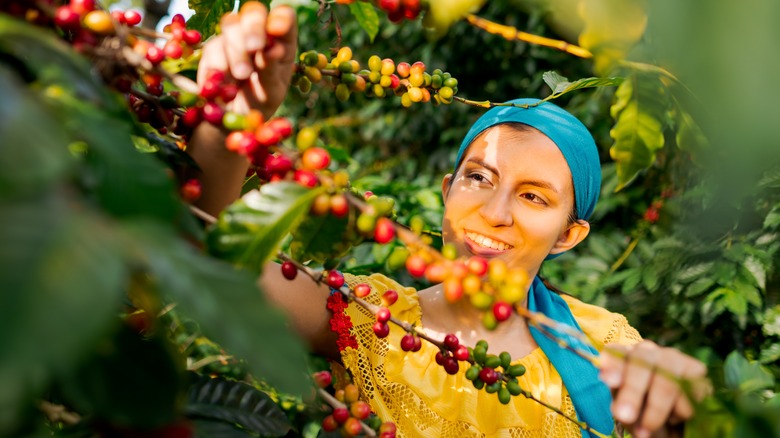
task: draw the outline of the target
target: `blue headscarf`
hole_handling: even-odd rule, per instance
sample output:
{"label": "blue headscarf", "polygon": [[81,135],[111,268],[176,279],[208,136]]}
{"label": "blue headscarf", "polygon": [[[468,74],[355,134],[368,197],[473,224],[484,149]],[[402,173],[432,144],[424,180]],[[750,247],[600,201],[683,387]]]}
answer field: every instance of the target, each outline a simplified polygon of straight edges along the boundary
{"label": "blue headscarf", "polygon": [[[501,106],[492,108],[479,118],[470,129],[460,146],[456,160],[456,170],[459,165],[467,148],[477,136],[489,128],[502,123],[522,123],[537,129],[548,137],[558,146],[569,166],[572,176],[578,219],[589,219],[594,209],[599,195],[601,183],[601,170],[597,147],[591,135],[585,126],[568,112],[549,102],[538,104],[539,99],[518,99],[510,102],[521,105],[539,105],[526,108]],[[570,395],[578,417],[592,428],[604,434],[610,435],[615,425],[610,410],[612,399],[608,387],[598,378],[598,371],[591,363],[560,345],[532,327],[531,334],[559,373]],[[549,290],[538,276],[533,280],[528,297],[528,310],[542,313],[558,322],[563,323],[582,331],[567,304],[559,295]],[[596,350],[574,338],[562,333],[555,333],[570,345],[597,354]],[[593,435],[583,431],[583,435]]]}

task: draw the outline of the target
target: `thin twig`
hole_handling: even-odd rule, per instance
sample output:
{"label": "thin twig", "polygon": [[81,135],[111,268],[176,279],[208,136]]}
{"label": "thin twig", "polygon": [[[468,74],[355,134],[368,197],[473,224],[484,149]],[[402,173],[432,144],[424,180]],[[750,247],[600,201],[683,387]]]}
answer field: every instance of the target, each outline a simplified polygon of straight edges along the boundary
{"label": "thin twig", "polygon": [[190,204],[189,207],[192,213],[196,216],[210,225],[216,224],[218,220],[217,218],[213,216],[199,208],[195,206]]}
{"label": "thin twig", "polygon": [[589,58],[593,56],[591,52],[584,48],[561,40],[557,40],[520,31],[513,27],[499,24],[472,14],[467,16],[467,21],[472,25],[493,34],[499,35],[508,40],[518,40],[537,45],[554,48],[579,57],[585,58]]}
{"label": "thin twig", "polygon": [[[347,409],[349,408],[346,405],[338,400],[322,388],[317,388],[318,394],[323,399],[334,409],[340,408]],[[367,437],[376,437],[376,432],[370,427],[362,421],[359,420],[362,427]]]}
{"label": "thin twig", "polygon": [[43,400],[39,402],[38,407],[44,414],[51,423],[62,423],[69,426],[77,424],[81,421],[81,417],[77,414],[69,411],[63,406]]}

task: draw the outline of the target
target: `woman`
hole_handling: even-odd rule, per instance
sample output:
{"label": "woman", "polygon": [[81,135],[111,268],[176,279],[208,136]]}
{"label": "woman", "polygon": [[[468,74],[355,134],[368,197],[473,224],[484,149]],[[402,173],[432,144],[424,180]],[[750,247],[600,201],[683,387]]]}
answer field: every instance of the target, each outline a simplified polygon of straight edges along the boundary
{"label": "woman", "polygon": [[[496,108],[487,113],[472,127],[461,145],[454,174],[445,176],[442,187],[445,204],[443,239],[456,245],[460,253],[504,260],[512,268],[522,268],[536,276],[543,261],[573,248],[589,234],[588,220],[600,190],[600,170],[596,146],[584,126],[568,113],[549,103],[530,108]],[[598,350],[608,343],[622,344],[629,360],[603,355],[600,373],[584,361],[528,327],[522,318],[512,318],[493,332],[483,329],[476,310],[467,304],[446,304],[441,284],[418,292],[380,276],[347,278],[348,283],[370,282],[374,301],[386,289],[396,289],[401,297],[391,310],[395,316],[419,324],[428,335],[440,339],[452,332],[467,346],[486,339],[492,352],[507,351],[529,370],[519,382],[537,398],[607,435],[613,430],[613,417],[640,438],[665,433],[668,426],[692,416],[692,407],[675,382],[654,371],[660,363],[671,375],[689,378],[705,376],[703,364],[677,351],[642,341],[621,315],[550,292],[538,278],[532,283],[526,306],[582,330]],[[580,436],[580,427],[537,403],[517,396],[509,406],[500,406],[494,395],[475,390],[462,373],[450,376],[433,362],[435,347],[427,345],[422,352],[405,354],[398,347],[402,332],[395,327],[388,338],[376,339],[370,328],[375,318],[352,305],[340,311],[349,316],[337,337],[329,329],[329,313],[324,305],[329,290],[302,276],[289,283],[276,268],[265,269],[260,282],[270,299],[288,311],[296,328],[317,352],[338,357],[335,346],[341,345],[340,357],[353,374],[363,397],[383,419],[396,422],[401,436]],[[268,118],[278,107],[289,84],[295,53],[295,14],[289,7],[267,11],[256,3],[222,19],[222,36],[211,40],[205,48],[199,71],[216,68],[229,71],[237,80],[247,80],[232,109],[239,112],[258,107]],[[223,150],[223,134],[211,126],[202,126],[193,139],[190,152],[204,170],[201,207],[215,214],[238,195],[247,165],[245,159]],[[273,47],[265,49],[265,33],[274,37]]]}

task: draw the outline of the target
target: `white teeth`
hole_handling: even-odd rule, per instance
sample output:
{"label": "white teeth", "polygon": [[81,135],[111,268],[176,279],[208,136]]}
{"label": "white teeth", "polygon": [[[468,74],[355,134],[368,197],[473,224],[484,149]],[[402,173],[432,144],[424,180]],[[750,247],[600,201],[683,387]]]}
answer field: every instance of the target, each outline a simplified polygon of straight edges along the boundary
{"label": "white teeth", "polygon": [[502,242],[494,241],[490,238],[473,232],[467,232],[467,237],[479,245],[483,247],[501,251],[513,248],[512,246]]}

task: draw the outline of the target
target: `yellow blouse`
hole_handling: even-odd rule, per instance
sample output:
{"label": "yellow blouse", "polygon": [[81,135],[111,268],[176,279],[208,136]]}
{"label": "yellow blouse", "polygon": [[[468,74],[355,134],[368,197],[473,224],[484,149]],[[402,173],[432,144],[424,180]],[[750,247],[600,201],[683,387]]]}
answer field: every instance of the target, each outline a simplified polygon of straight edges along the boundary
{"label": "yellow blouse", "polygon": [[[408,353],[400,349],[400,339],[405,334],[401,328],[391,324],[390,335],[382,339],[375,337],[372,328],[376,318],[357,304],[351,302],[345,311],[353,324],[349,331],[357,340],[357,348],[345,347],[341,354],[344,365],[351,372],[363,398],[383,421],[394,421],[401,437],[583,437],[578,426],[534,401],[518,395],[507,405],[500,404],[496,395],[476,390],[464,374],[468,364],[461,363],[461,372],[450,376],[433,359],[438,348],[424,341],[420,352]],[[630,326],[624,316],[587,304],[568,296],[563,296],[580,326],[598,350],[608,343],[632,344],[642,340],[636,330]],[[557,406],[570,417],[575,418],[575,411],[559,375],[540,348],[513,363],[522,363],[528,371],[518,379],[521,387],[529,391],[537,398],[553,406]],[[381,294],[390,289],[398,291],[399,299],[390,309],[393,316],[420,326],[422,316],[416,289],[407,288],[380,274],[368,276],[345,276],[349,287],[368,282],[373,291],[365,300],[379,305]]]}

